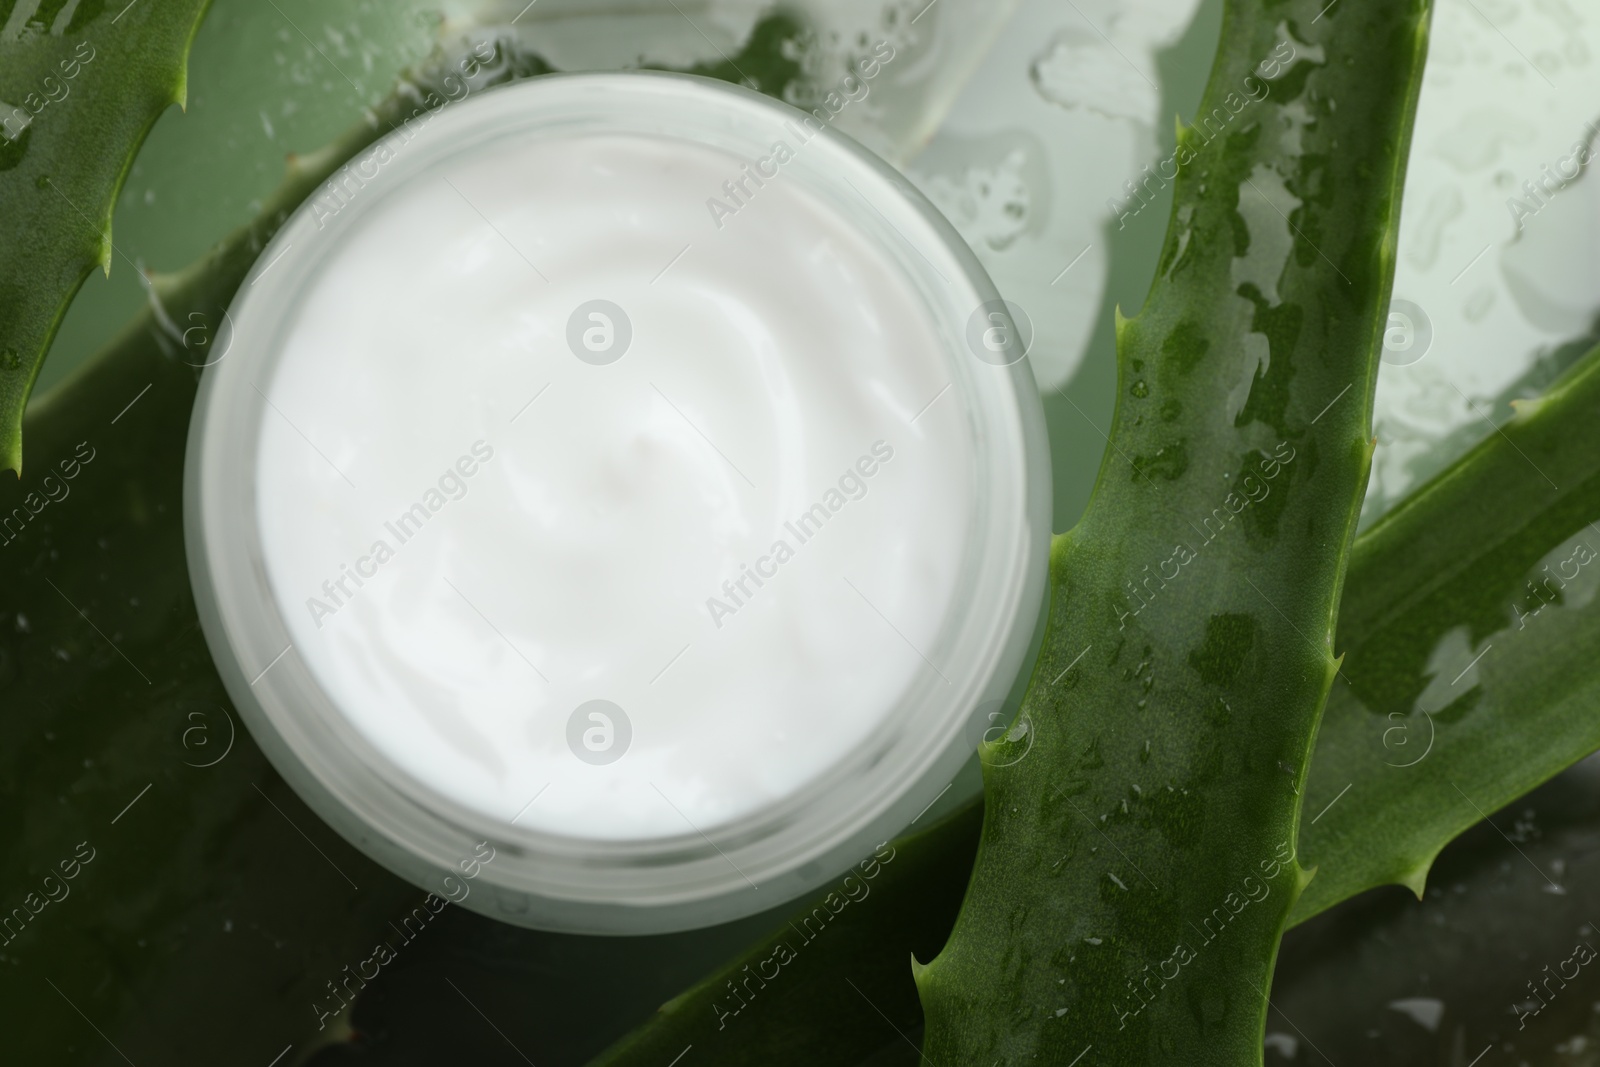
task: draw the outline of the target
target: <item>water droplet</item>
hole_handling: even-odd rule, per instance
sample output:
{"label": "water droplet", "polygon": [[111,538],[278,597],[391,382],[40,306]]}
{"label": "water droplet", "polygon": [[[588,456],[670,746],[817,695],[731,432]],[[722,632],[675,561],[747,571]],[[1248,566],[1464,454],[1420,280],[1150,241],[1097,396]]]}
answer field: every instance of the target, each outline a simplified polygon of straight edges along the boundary
{"label": "water droplet", "polygon": [[1436,1032],[1445,1010],[1445,1005],[1440,999],[1425,997],[1417,997],[1392,1001],[1387,1005],[1390,1009],[1404,1014],[1431,1033]]}

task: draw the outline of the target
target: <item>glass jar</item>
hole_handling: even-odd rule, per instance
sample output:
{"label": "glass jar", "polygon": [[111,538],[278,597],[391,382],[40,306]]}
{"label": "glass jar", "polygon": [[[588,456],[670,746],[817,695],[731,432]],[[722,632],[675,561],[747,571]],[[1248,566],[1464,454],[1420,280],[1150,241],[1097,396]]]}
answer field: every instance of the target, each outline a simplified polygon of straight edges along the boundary
{"label": "glass jar", "polygon": [[[231,308],[233,347],[206,371],[191,425],[184,497],[189,564],[206,638],[242,718],[277,769],[321,817],[379,863],[436,894],[510,923],[571,932],[637,934],[705,926],[777,906],[831,879],[910,823],[945,789],[1023,666],[1045,593],[1051,507],[1049,461],[1041,404],[1025,357],[1029,338],[953,228],[887,164],[832,128],[827,113],[807,114],[743,89],[678,74],[553,75],[462,98],[391,132],[305,202],[262,254]],[[514,726],[535,752],[577,757],[560,770],[575,812],[610,795],[577,783],[581,773],[643,792],[604,750],[619,734],[648,735],[715,798],[715,777],[736,764],[788,779],[769,796],[731,806],[721,819],[691,818],[652,780],[648,784],[684,819],[680,829],[581,831],[582,820],[523,815],[484,802],[471,776],[432,773],[455,756],[450,743],[487,724],[473,676],[439,668],[419,685],[387,677],[350,649],[382,647],[383,663],[404,663],[404,648],[493,649],[493,664],[545,675],[450,575],[440,576],[464,603],[404,613],[358,605],[337,641],[325,640],[323,609],[340,607],[347,598],[307,596],[285,576],[299,565],[285,538],[310,549],[343,536],[335,496],[283,489],[284,441],[325,463],[318,484],[353,483],[317,442],[360,438],[369,458],[405,452],[430,426],[381,409],[403,394],[451,417],[469,409],[509,424],[531,405],[477,372],[475,349],[369,395],[337,391],[330,358],[328,394],[289,414],[274,399],[288,367],[315,388],[302,353],[323,325],[379,330],[375,307],[399,321],[450,323],[461,302],[408,299],[350,272],[352,250],[379,233],[404,261],[412,234],[392,214],[421,188],[447,183],[467,204],[439,232],[476,227],[488,246],[537,266],[451,179],[504,171],[503,153],[584,143],[583,138],[647,139],[653,147],[753,161],[786,192],[766,195],[780,213],[793,195],[878,258],[912,311],[889,325],[933,338],[946,384],[918,411],[901,403],[908,433],[946,435],[967,469],[950,473],[966,505],[938,617],[893,621],[845,577],[882,624],[883,652],[909,662],[893,696],[844,724],[851,738],[802,774],[730,719],[726,750],[674,744],[672,721],[646,706],[619,722],[608,701],[550,713],[530,673],[528,717]],[[591,321],[616,333],[613,318],[547,321],[533,305],[506,313],[547,338],[568,337],[576,365],[609,363],[585,357],[578,339]],[[886,388],[867,365],[839,370],[839,390],[870,398]],[[801,269],[792,248],[752,250],[749,271]],[[495,573],[504,588],[522,590],[538,559]],[[727,222],[710,202],[733,203],[712,189],[702,221],[708,235]],[[490,743],[481,754],[484,767],[522,773]],[[618,224],[648,208],[649,193],[616,207]],[[395,580],[363,556],[354,567],[373,583]],[[774,178],[773,143],[787,138],[797,144]],[[349,594],[360,585],[342,564],[330,585]],[[752,392],[749,403],[769,406],[782,424],[781,401]],[[464,532],[452,564],[478,550]],[[395,708],[376,706],[377,692],[397,693]],[[846,679],[823,679],[848,703]],[[906,543],[866,567],[915,551]],[[635,583],[672,577],[664,565]],[[330,294],[343,294],[355,309],[342,313]],[[540,594],[529,587],[510,599],[525,604]],[[778,341],[805,345],[804,327]],[[423,563],[417,552],[390,571]]]}

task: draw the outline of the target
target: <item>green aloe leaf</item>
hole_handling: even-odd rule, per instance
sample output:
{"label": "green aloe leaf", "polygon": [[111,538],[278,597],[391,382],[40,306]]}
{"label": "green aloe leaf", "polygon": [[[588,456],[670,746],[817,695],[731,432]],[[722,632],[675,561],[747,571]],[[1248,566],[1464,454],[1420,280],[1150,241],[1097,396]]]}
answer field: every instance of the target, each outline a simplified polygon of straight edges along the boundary
{"label": "green aloe leaf", "polygon": [[945,950],[914,972],[927,1017],[924,1052],[934,1063],[1069,1063],[1093,1050],[1096,1062],[1257,1063],[1278,937],[1307,876],[1295,857],[1300,805],[1319,714],[1338,666],[1330,650],[1338,598],[1368,469],[1371,401],[1392,274],[1399,199],[1425,49],[1428,1],[1231,0],[1225,10],[1221,47],[1195,125],[1180,131],[1172,222],[1153,288],[1138,318],[1118,322],[1119,392],[1116,420],[1094,495],[1082,523],[1056,541],[1050,629],[1018,721],[985,768],[986,820],[968,895]]}
{"label": "green aloe leaf", "polygon": [[[199,367],[227,357],[226,305],[265,243],[294,207],[378,132],[364,121],[322,152],[292,161],[287,177],[256,218],[182,273],[150,278],[155,300],[90,364],[29,406],[25,425],[40,465],[0,492],[0,779],[20,803],[0,831],[0,854],[16,881],[0,931],[0,995],[27,1024],[11,1037],[26,1062],[105,1062],[106,1041],[134,1056],[158,1051],[188,1063],[213,1060],[222,1042],[266,1063],[290,1045],[342,1035],[342,1025],[321,1026],[316,1006],[334,1004],[325,983],[341,979],[423,896],[329,832],[276,776],[233,710],[198,627],[183,549],[182,494],[184,452]],[[418,98],[398,93],[373,109],[380,121],[402,122]],[[428,68],[414,75],[425,98],[440,72]],[[94,858],[63,879],[80,843]],[[495,77],[512,78],[523,69],[504,59]]]}
{"label": "green aloe leaf", "polygon": [[[234,713],[199,630],[184,556],[182,522],[183,455],[199,367],[227,358],[229,327],[222,312],[258,255],[288,215],[357,152],[388,130],[497,84],[551,72],[543,57],[488,26],[441,49],[344,135],[315,153],[292,158],[285,179],[252,220],[182,272],[150,276],[151,302],[92,362],[28,406],[25,423],[35,463],[20,480],[0,483],[0,795],[13,799],[0,832],[9,895],[0,901],[0,997],[19,1021],[6,1046],[26,1063],[98,1063],[163,1057],[196,1064],[236,1056],[260,1064],[348,1036],[349,1011],[329,988],[362,962],[423,899],[423,893],[378,867],[324,826],[277,777]],[[801,77],[787,42],[804,27],[782,16],[763,20],[737,61],[776,94]],[[77,165],[68,153],[51,164],[65,171]],[[13,204],[11,189],[0,184],[0,203]]]}
{"label": "green aloe leaf", "polygon": [[735,962],[663,1006],[651,1022],[593,1060],[594,1067],[667,1063],[693,1045],[699,1061],[721,1065],[854,1064],[885,1045],[897,1044],[915,1059],[915,1046],[894,1031],[895,1021],[919,1015],[915,988],[908,979],[908,953],[937,951],[960,905],[963,883],[948,877],[949,870],[970,867],[982,814],[972,805],[912,836],[880,847],[794,912],[791,919]]}
{"label": "green aloe leaf", "polygon": [[1600,675],[1593,660],[1600,634],[1600,356],[1597,349],[1538,400],[1517,403],[1517,416],[1452,468],[1417,492],[1362,536],[1353,553],[1338,635],[1346,656],[1321,726],[1307,797],[1307,810],[1316,821],[1302,833],[1302,861],[1318,872],[1294,911],[1297,921],[1377,884],[1404,883],[1420,896],[1433,859],[1448,840],[1600,746]]}
{"label": "green aloe leaf", "polygon": [[[551,70],[541,57],[494,48],[492,32],[426,63],[342,137],[315,154],[292,158],[286,177],[255,218],[183,272],[149,278],[154,299],[93,362],[27,407],[26,428],[41,466],[0,489],[0,746],[0,780],[20,804],[0,832],[0,852],[16,881],[0,932],[0,994],[27,1025],[11,1041],[30,1062],[103,1062],[106,1044],[179,1055],[183,1063],[213,1060],[222,1042],[266,1063],[282,1052],[349,1033],[328,984],[359,963],[424,894],[375,865],[321,824],[277,777],[234,713],[198,628],[183,548],[182,481],[187,430],[200,367],[226,358],[230,332],[222,310],[277,227],[342,164],[392,126],[447,105],[445,76],[457,73],[475,47],[492,56],[472,83],[475,89]],[[80,843],[93,858],[62,878]]]}
{"label": "green aloe leaf", "polygon": [[211,0],[112,0],[16,0],[0,6],[0,116],[0,294],[0,468],[21,472],[23,413],[34,382],[69,303],[94,266],[109,272],[114,252],[111,231],[113,205],[140,144],[168,104],[185,105],[187,52]]}
{"label": "green aloe leaf", "polygon": [[[1294,929],[1285,939],[1273,993],[1273,1067],[1319,1063],[1361,1067],[1475,1066],[1590,1067],[1600,1038],[1600,1013],[1594,1009],[1600,930],[1600,888],[1593,859],[1600,850],[1600,760],[1587,760],[1465,834],[1440,854],[1424,902],[1400,892],[1363,897]],[[1564,892],[1553,893],[1551,879],[1560,879]]]}

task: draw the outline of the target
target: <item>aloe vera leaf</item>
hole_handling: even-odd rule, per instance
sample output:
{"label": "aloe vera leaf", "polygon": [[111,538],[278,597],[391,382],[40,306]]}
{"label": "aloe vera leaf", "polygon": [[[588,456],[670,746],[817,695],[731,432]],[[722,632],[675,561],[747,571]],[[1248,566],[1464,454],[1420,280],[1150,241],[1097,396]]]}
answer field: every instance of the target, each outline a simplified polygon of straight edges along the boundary
{"label": "aloe vera leaf", "polygon": [[[21,486],[0,485],[0,515],[16,531],[19,507],[27,522],[0,550],[0,770],[8,803],[0,843],[7,873],[0,992],[14,1020],[6,1044],[20,1063],[86,1063],[117,1060],[94,1026],[135,1062],[171,1056],[176,1062],[266,1061],[318,1032],[312,1002],[324,982],[364,956],[390,917],[422,896],[329,833],[277,778],[233,712],[196,623],[183,552],[181,492],[185,430],[195,387],[193,370],[161,353],[148,318],[126,333],[104,362],[30,413],[26,424],[35,458]],[[68,880],[60,865],[82,846],[94,857]]]}
{"label": "aloe vera leaf", "polygon": [[[83,841],[95,852],[60,900],[5,931],[0,994],[28,1024],[10,1037],[32,1062],[98,1062],[107,1051],[85,1018],[133,1055],[195,1044],[188,1063],[214,1059],[219,1041],[266,1062],[284,1049],[346,1034],[340,1016],[323,1026],[317,1008],[337,1004],[324,985],[361,961],[424,896],[335,836],[278,780],[234,713],[199,631],[185,564],[181,516],[184,452],[198,366],[226,357],[227,327],[219,314],[278,225],[347,159],[428,100],[457,57],[428,63],[345,135],[316,154],[292,159],[283,183],[253,220],[184,272],[151,277],[153,303],[90,363],[28,407],[26,429],[44,467],[0,488],[0,681],[7,695],[0,723],[0,775],[17,804],[0,837],[15,890],[5,909],[57,892],[41,881]],[[550,70],[535,56],[497,54],[474,83],[478,86]]]}
{"label": "aloe vera leaf", "polygon": [[757,1067],[782,1063],[851,1064],[879,1046],[900,1040],[888,1021],[917,1014],[916,990],[905,978],[908,952],[935,952],[959,907],[963,885],[943,874],[970,865],[981,813],[971,806],[902,841],[885,845],[834,881],[737,962],[663,1005],[652,1021],[592,1061],[596,1067],[669,1062],[693,1044],[696,1062]]}
{"label": "aloe vera leaf", "polygon": [[[188,49],[211,0],[166,0],[127,4],[104,0],[43,0],[14,32],[0,31],[0,235],[0,469],[21,472],[23,414],[34,382],[69,303],[94,266],[110,272],[114,249],[111,233],[112,208],[137,151],[160,114],[171,104],[185,105]],[[19,5],[5,5],[10,16],[20,16]]]}
{"label": "aloe vera leaf", "polygon": [[1284,923],[1307,875],[1294,858],[1300,803],[1318,718],[1338,665],[1330,650],[1338,596],[1368,471],[1371,403],[1393,263],[1399,197],[1425,51],[1428,1],[1346,0],[1334,7],[1297,0],[1231,0],[1198,123],[1181,131],[1172,223],[1153,287],[1138,318],[1118,322],[1119,393],[1115,426],[1086,517],[1053,545],[1053,601],[1047,637],[1019,718],[985,769],[986,818],[968,895],[945,949],[914,972],[926,1015],[925,1055],[934,1063],[1069,1063],[1092,1050],[1098,1063],[1258,1064],[1272,965]]}
{"label": "aloe vera leaf", "polygon": [[[321,985],[364,957],[392,919],[423,894],[373,865],[323,826],[277,778],[233,711],[198,628],[183,551],[182,476],[187,426],[202,349],[189,350],[147,310],[90,365],[30,406],[26,422],[34,463],[19,484],[0,485],[0,638],[5,714],[0,717],[0,774],[14,806],[0,834],[9,879],[5,913],[51,891],[42,880],[83,841],[96,852],[60,900],[7,932],[0,991],[19,1021],[7,1041],[27,1063],[95,1063],[112,1054],[94,1028],[139,1063],[158,1053],[186,1062],[216,1061],[219,1049],[265,1064],[286,1047],[319,1037],[314,1000],[328,998]],[[318,175],[299,168],[264,217],[181,278],[156,278],[167,308],[185,327],[224,305],[268,233]]]}
{"label": "aloe vera leaf", "polygon": [[[498,34],[491,25],[419,66],[365,120],[316,153],[292,158],[285,179],[252,220],[182,272],[151,277],[152,303],[88,364],[28,406],[25,428],[45,467],[0,488],[0,775],[9,803],[0,845],[15,893],[0,901],[0,919],[65,888],[66,895],[0,934],[0,995],[28,1025],[15,1027],[7,1042],[29,1062],[90,1063],[117,1057],[106,1043],[201,1063],[232,1056],[259,1062],[349,1036],[347,1009],[320,1026],[318,1010],[336,1004],[325,985],[370,957],[377,942],[400,943],[390,924],[411,913],[424,894],[376,866],[326,828],[277,778],[234,714],[199,631],[184,561],[181,520],[183,455],[198,366],[227,356],[224,308],[267,241],[293,210],[358,151],[420,110],[443,107],[462,83],[444,81],[479,43],[493,43],[494,55],[470,81],[474,90],[551,71],[541,56]],[[797,73],[774,26],[800,32],[798,21],[774,16],[735,59],[779,93]],[[65,884],[58,868],[81,841],[95,853]]]}
{"label": "aloe vera leaf", "polygon": [[1454,836],[1600,746],[1600,679],[1593,657],[1600,635],[1600,350],[1595,350],[1538,400],[1518,402],[1516,416],[1452,468],[1423,487],[1363,535],[1352,555],[1339,632],[1345,660],[1322,723],[1307,793],[1307,813],[1317,821],[1303,831],[1302,861],[1319,869],[1293,914],[1298,921],[1372,886],[1404,883],[1420,896],[1433,859]]}
{"label": "aloe vera leaf", "polygon": [[1600,850],[1600,760],[1586,760],[1463,835],[1439,856],[1423,903],[1397,892],[1356,899],[1291,931],[1284,939],[1268,1028],[1280,1053],[1298,1044],[1297,1057],[1268,1054],[1272,1067],[1326,1063],[1379,1067],[1528,1065],[1564,1067],[1593,1064],[1600,1031],[1596,954],[1600,949],[1600,887],[1594,858]]}

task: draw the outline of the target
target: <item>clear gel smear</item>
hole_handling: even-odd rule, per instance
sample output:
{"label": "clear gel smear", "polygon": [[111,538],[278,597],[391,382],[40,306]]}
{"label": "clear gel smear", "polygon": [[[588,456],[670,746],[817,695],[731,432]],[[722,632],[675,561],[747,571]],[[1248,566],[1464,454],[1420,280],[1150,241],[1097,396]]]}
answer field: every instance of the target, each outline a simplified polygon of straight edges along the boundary
{"label": "clear gel smear", "polygon": [[887,256],[796,180],[738,184],[745,161],[719,150],[645,136],[544,134],[478,146],[373,204],[321,261],[282,334],[282,356],[258,387],[272,406],[262,422],[256,488],[265,565],[297,650],[349,722],[404,774],[463,805],[519,826],[589,840],[649,840],[702,832],[758,811],[811,782],[874,730],[906,691],[950,611],[974,505],[975,446],[925,305]]}

